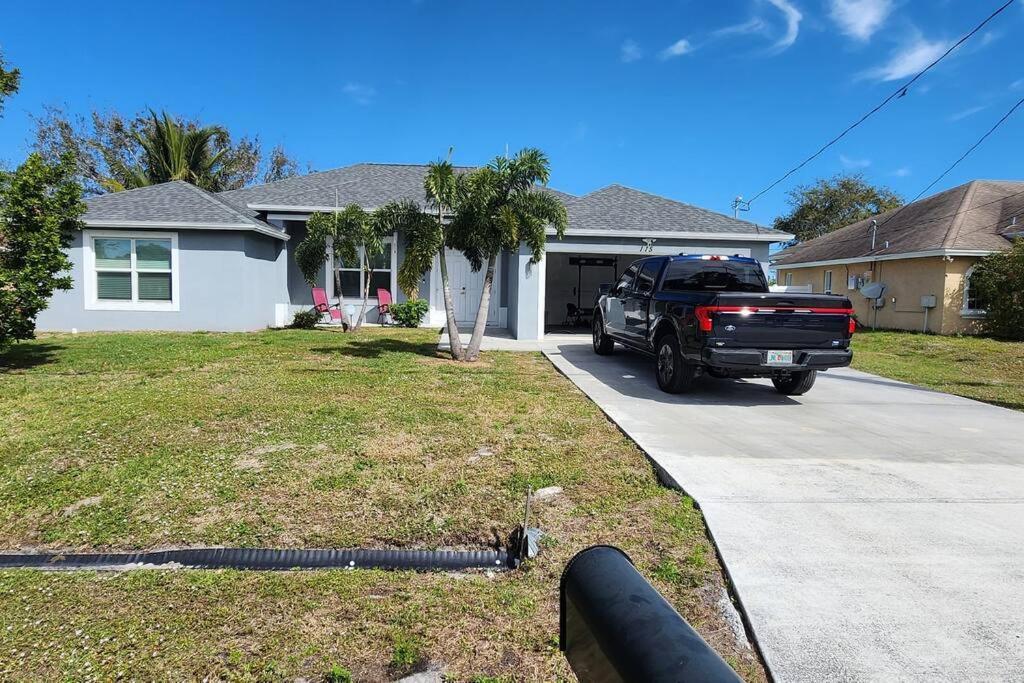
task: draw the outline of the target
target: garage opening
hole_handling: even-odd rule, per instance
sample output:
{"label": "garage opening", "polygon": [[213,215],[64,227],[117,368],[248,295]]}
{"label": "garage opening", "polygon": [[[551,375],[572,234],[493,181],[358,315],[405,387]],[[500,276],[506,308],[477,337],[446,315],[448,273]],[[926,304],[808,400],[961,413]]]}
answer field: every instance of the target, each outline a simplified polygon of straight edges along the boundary
{"label": "garage opening", "polygon": [[549,252],[546,256],[545,305],[545,333],[580,333],[589,334],[592,311],[598,295],[600,285],[614,283],[622,272],[634,261],[642,257],[637,254],[612,254],[556,253]]}

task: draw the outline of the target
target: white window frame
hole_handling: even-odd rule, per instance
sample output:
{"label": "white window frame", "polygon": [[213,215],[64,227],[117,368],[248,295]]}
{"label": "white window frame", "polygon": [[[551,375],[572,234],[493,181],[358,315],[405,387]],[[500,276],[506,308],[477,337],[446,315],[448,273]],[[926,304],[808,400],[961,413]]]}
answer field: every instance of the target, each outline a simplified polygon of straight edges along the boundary
{"label": "white window frame", "polygon": [[786,272],[784,278],[784,286],[788,287],[793,286],[793,272]]}
{"label": "white window frame", "polygon": [[[390,248],[391,260],[389,287],[393,300],[396,300],[397,276],[398,265],[397,260],[398,233],[396,232],[390,236],[383,239],[384,244]],[[325,274],[326,278],[325,289],[330,299],[337,299],[340,293],[335,291],[335,282],[334,273],[336,269],[332,250],[329,243],[329,251],[328,267]],[[365,285],[364,279],[365,275],[361,263],[359,267],[345,267],[338,269],[344,272],[360,271],[360,293],[358,297],[348,297],[349,300],[362,300],[362,292]],[[376,292],[371,292],[367,302],[377,302]],[[374,273],[381,272],[381,269],[375,269]]]}
{"label": "white window frame", "polygon": [[960,315],[965,318],[981,318],[987,315],[986,309],[974,309],[968,308],[970,285],[970,279],[976,268],[976,263],[968,268],[964,275],[963,282],[963,286],[962,301]]}
{"label": "white window frame", "polygon": [[[83,247],[84,309],[90,310],[151,311],[174,312],[180,310],[181,296],[179,281],[180,270],[179,263],[178,234],[173,232],[83,230]],[[98,298],[97,273],[94,241],[98,239],[169,239],[171,243],[171,301],[138,300],[138,274],[134,242],[131,251],[131,267],[124,272],[132,272],[132,301],[104,300]]]}
{"label": "white window frame", "polygon": [[823,292],[826,294],[832,294],[833,274],[833,270],[825,270],[823,273]]}

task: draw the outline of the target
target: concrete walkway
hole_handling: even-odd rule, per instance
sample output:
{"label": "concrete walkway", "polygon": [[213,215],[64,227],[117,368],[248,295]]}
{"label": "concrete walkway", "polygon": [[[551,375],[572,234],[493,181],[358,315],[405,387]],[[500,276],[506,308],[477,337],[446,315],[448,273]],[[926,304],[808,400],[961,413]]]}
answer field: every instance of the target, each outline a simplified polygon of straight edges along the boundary
{"label": "concrete walkway", "polygon": [[[546,334],[543,340],[522,340],[514,338],[508,329],[500,328],[486,328],[481,345],[481,351],[509,351],[534,352],[548,350],[556,350],[560,345],[581,343],[586,344],[591,344],[591,336],[589,330],[583,330],[578,334]],[[439,341],[438,350],[445,351],[449,349],[449,339],[447,331],[443,329]],[[464,346],[469,344],[471,333],[460,331],[460,339]]]}
{"label": "concrete walkway", "polygon": [[706,381],[691,395],[669,396],[655,386],[651,361],[620,350],[612,357],[597,357],[586,344],[564,343],[545,351],[552,362],[587,394],[662,467],[667,477],[695,498],[702,509],[773,675],[780,681],[983,681],[1024,680],[1024,414],[849,370],[824,372],[808,395],[793,399],[776,394],[767,381]]}

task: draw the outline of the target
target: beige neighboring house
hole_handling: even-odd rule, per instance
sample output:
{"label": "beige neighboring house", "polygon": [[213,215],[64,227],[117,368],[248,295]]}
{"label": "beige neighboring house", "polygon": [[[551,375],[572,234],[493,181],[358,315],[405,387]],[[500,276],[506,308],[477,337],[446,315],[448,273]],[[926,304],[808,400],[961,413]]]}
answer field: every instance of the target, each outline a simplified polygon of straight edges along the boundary
{"label": "beige neighboring house", "polygon": [[[979,320],[984,317],[984,302],[972,293],[970,284],[973,267],[981,257],[1008,248],[1012,239],[1024,235],[1024,181],[995,181],[977,180],[925,198],[902,208],[867,219],[781,251],[772,259],[779,285],[847,295],[853,303],[859,322],[869,327],[876,323],[879,329],[921,330],[944,334],[977,332]],[[859,290],[869,283],[885,283],[884,297],[869,301]]]}

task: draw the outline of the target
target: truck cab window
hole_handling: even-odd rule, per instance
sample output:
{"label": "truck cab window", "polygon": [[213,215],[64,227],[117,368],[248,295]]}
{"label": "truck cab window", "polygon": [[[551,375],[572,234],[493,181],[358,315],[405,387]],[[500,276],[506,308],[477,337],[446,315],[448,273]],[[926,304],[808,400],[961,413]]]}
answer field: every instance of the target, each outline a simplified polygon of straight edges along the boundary
{"label": "truck cab window", "polygon": [[629,293],[632,287],[637,272],[637,268],[635,265],[629,267],[623,274],[614,289],[612,293],[616,298],[620,298]]}
{"label": "truck cab window", "polygon": [[654,291],[654,284],[661,262],[659,261],[647,261],[642,266],[636,280],[636,289],[637,293],[643,296],[648,296]]}

